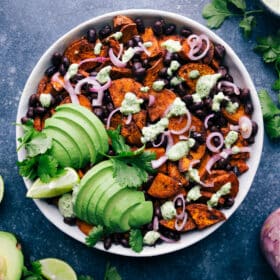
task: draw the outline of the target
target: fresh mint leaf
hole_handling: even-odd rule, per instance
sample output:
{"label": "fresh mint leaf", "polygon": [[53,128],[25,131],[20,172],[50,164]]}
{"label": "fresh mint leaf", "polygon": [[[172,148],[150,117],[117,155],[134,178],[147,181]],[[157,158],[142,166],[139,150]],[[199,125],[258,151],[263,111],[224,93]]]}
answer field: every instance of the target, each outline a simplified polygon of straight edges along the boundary
{"label": "fresh mint leaf", "polygon": [[109,263],[107,263],[105,272],[104,276],[104,280],[122,280],[122,278],[119,274],[116,268],[116,267],[111,266]]}
{"label": "fresh mint leaf", "polygon": [[17,162],[17,166],[19,167],[19,174],[24,177],[31,179],[29,180],[34,180],[37,176],[37,165],[38,161],[37,158],[28,158],[20,162]]}
{"label": "fresh mint leaf", "polygon": [[247,10],[246,9],[246,1],[244,0],[229,0],[229,2],[235,5],[235,6],[243,11]]}
{"label": "fresh mint leaf", "polygon": [[97,225],[99,226],[94,227],[90,232],[88,236],[87,236],[85,240],[86,240],[86,245],[91,247],[96,245],[96,244],[102,237],[104,233],[104,230],[102,226],[101,225]]}
{"label": "fresh mint leaf", "polygon": [[232,15],[232,13],[228,10],[227,5],[227,1],[223,0],[212,0],[212,2],[204,6],[202,13],[202,15],[206,20],[207,18],[207,26],[211,28],[219,28],[225,20],[228,17]]}
{"label": "fresh mint leaf", "polygon": [[39,157],[38,166],[38,175],[41,181],[45,183],[48,183],[52,178],[56,177],[56,176],[58,169],[58,163],[56,159],[49,155],[42,155]]}
{"label": "fresh mint leaf", "polygon": [[275,115],[280,114],[280,111],[274,103],[273,101],[266,90],[260,90],[259,93],[259,98],[262,110],[262,112],[264,120],[268,120],[273,118]]}
{"label": "fresh mint leaf", "polygon": [[131,231],[130,229],[129,244],[133,251],[138,252],[138,253],[142,251],[143,247],[143,237],[140,229],[132,229]]}
{"label": "fresh mint leaf", "polygon": [[115,153],[118,154],[124,152],[128,152],[130,151],[130,147],[129,146],[125,144],[125,139],[120,133],[121,129],[120,125],[117,129],[113,130],[108,130],[107,132],[112,142],[112,147]]}
{"label": "fresh mint leaf", "polygon": [[52,139],[45,134],[45,133],[42,132],[37,134],[36,135],[31,137],[30,141],[28,141],[25,145],[26,150],[28,158],[29,157],[34,157],[39,154],[43,154],[52,147]]}
{"label": "fresh mint leaf", "polygon": [[244,36],[247,38],[251,35],[252,29],[256,24],[256,22],[255,17],[251,15],[252,16],[246,16],[240,21],[239,26],[242,30],[243,29]]}
{"label": "fresh mint leaf", "polygon": [[265,122],[265,129],[268,135],[271,139],[275,140],[280,138],[280,116],[278,115],[277,115],[272,118],[266,121]]}

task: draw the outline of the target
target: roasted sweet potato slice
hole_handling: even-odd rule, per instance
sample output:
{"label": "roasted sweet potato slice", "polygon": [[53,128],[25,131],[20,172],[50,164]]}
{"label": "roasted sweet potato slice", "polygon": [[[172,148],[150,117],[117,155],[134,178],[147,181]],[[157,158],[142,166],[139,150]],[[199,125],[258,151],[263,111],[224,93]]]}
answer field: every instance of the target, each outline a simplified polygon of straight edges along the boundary
{"label": "roasted sweet potato slice", "polygon": [[[79,100],[80,105],[85,107],[89,109],[91,111],[92,111],[92,107],[91,103],[87,97],[81,94],[79,95],[77,95]],[[64,104],[71,103],[71,99],[68,95],[60,104]]]}
{"label": "roasted sweet potato slice", "polygon": [[199,175],[202,181],[208,174],[208,173],[206,169],[207,162],[210,160],[211,156],[207,153],[206,152],[200,162],[200,165],[198,169]]}
{"label": "roasted sweet potato slice", "polygon": [[218,70],[219,66],[220,68],[220,62],[221,64],[220,60],[219,60],[215,58],[213,58],[210,65],[213,69]]}
{"label": "roasted sweet potato slice", "polygon": [[249,168],[249,167],[246,162],[245,160],[241,159],[231,159],[230,162],[231,166],[236,166],[241,174],[246,172]]}
{"label": "roasted sweet potato slice", "polygon": [[247,116],[245,112],[244,106],[241,104],[235,113],[231,114],[224,108],[221,109],[221,111],[224,116],[227,120],[233,124],[238,124],[240,117],[245,116]]}
{"label": "roasted sweet potato slice", "polygon": [[89,235],[90,232],[93,228],[93,226],[89,224],[88,224],[85,222],[78,219],[77,219],[76,223],[78,227],[85,235]]}
{"label": "roasted sweet potato slice", "polygon": [[148,112],[150,120],[153,122],[161,118],[164,114],[166,110],[173,102],[176,97],[176,94],[171,91],[167,89],[163,89],[163,90],[154,94],[155,98],[155,101],[153,105],[148,108]]}
{"label": "roasted sweet potato slice", "polygon": [[[175,224],[176,218],[169,220],[160,220],[160,225],[170,230],[176,231]],[[187,219],[186,225],[184,227],[180,232],[187,232],[192,230],[196,228],[196,225],[190,215],[189,215]],[[180,226],[180,223],[179,224]]]}
{"label": "roasted sweet potato slice", "polygon": [[182,46],[182,50],[178,53],[180,57],[181,57],[186,60],[189,60],[188,54],[190,50],[190,47],[187,41],[187,39],[183,39],[181,44]]}
{"label": "roasted sweet potato slice", "polygon": [[115,108],[120,107],[126,93],[128,92],[132,92],[139,98],[148,99],[148,93],[143,92],[139,91],[142,86],[141,84],[130,78],[123,78],[121,79],[113,80],[109,90]]}
{"label": "roasted sweet potato slice", "polygon": [[156,159],[160,158],[161,157],[165,154],[165,149],[163,148],[146,148],[145,151],[147,151],[152,152],[156,154]]}
{"label": "roasted sweet potato slice", "polygon": [[143,82],[145,86],[147,86],[151,87],[154,81],[156,81],[157,77],[158,77],[158,73],[163,67],[163,60],[164,59],[160,58],[153,64],[153,66],[146,71],[146,75],[144,80]]}
{"label": "roasted sweet potato slice", "polygon": [[52,84],[50,80],[51,79],[46,76],[44,76],[40,81],[38,86],[37,88],[37,92],[35,93],[39,94],[44,93],[49,93],[53,92],[53,88]]}
{"label": "roasted sweet potato slice", "polygon": [[198,78],[196,79],[190,79],[189,77],[189,73],[193,70],[197,70],[200,72],[200,76],[205,75],[212,74],[216,73],[215,72],[209,65],[201,63],[189,63],[184,65],[180,68],[178,73],[180,77],[184,78],[186,83],[187,84],[189,88],[191,93],[195,93],[196,89],[196,85]]}
{"label": "roasted sweet potato slice", "polygon": [[208,206],[204,204],[198,204],[194,203],[196,204],[190,204],[186,206],[186,208],[189,214],[197,226],[198,229],[203,229],[222,221],[226,219],[225,215],[220,211],[216,209],[212,208],[213,209],[208,208]]}
{"label": "roasted sweet potato slice", "polygon": [[[152,29],[151,27],[147,27],[146,29],[145,27],[145,31],[142,36],[143,42],[151,42],[152,44],[152,46],[148,48],[148,50],[150,53],[149,59],[150,58],[154,58],[162,54],[162,50],[159,44],[158,40],[154,34]],[[147,54],[143,53],[142,52],[141,58],[142,56],[142,59],[148,58]]]}
{"label": "roasted sweet potato slice", "polygon": [[140,112],[133,114],[133,119],[139,129],[142,129],[146,124],[147,115],[147,111],[145,110],[141,110]]}
{"label": "roasted sweet potato slice", "polygon": [[184,187],[188,185],[189,183],[189,182],[184,175],[180,172],[178,167],[177,164],[176,164],[172,162],[168,162],[167,165],[168,171],[168,175],[181,183]]}
{"label": "roasted sweet potato slice", "polygon": [[129,24],[134,23],[132,19],[129,17],[122,15],[118,15],[114,17],[113,22],[114,29],[119,30],[124,26]]}
{"label": "roasted sweet potato slice", "polygon": [[184,157],[180,159],[178,165],[179,170],[180,172],[184,172],[188,171],[190,166],[191,160],[186,157]]}
{"label": "roasted sweet potato slice", "polygon": [[162,173],[158,173],[148,190],[148,194],[152,196],[153,197],[161,199],[166,199],[176,195],[180,190],[182,187],[180,183],[176,180]]}
{"label": "roasted sweet potato slice", "polygon": [[130,23],[123,26],[120,31],[121,31],[123,35],[122,36],[121,40],[123,43],[127,43],[130,39],[132,39],[133,36],[138,34],[137,28],[135,23],[133,22],[134,23]]}
{"label": "roasted sweet potato slice", "polygon": [[202,145],[201,145],[195,150],[191,150],[188,156],[189,159],[194,160],[200,160],[204,155],[206,151],[206,145],[204,144]]}
{"label": "roasted sweet potato slice", "polygon": [[124,68],[113,66],[112,67],[110,74],[111,78],[114,80],[124,78],[131,78],[132,76],[132,70],[129,68]]}
{"label": "roasted sweet potato slice", "polygon": [[35,129],[35,130],[40,131],[43,129],[43,125],[41,117],[37,116],[34,118],[34,122],[33,125]]}
{"label": "roasted sweet potato slice", "polygon": [[128,125],[123,122],[122,125],[121,129],[121,133],[126,139],[126,140],[130,145],[139,147],[142,146],[141,139],[141,133],[134,121],[131,121]]}
{"label": "roasted sweet potato slice", "polygon": [[[204,191],[199,192],[201,193],[201,197],[197,200],[196,199],[195,203],[201,203],[206,204],[208,200],[210,200],[213,194],[212,192]],[[220,197],[218,201],[218,205],[220,206],[224,205],[225,201],[225,198],[221,197]]]}
{"label": "roasted sweet potato slice", "polygon": [[211,64],[212,61],[214,57],[214,50],[215,48],[213,43],[211,42],[210,41],[210,46],[208,51],[204,58],[202,60],[203,63],[207,64]]}

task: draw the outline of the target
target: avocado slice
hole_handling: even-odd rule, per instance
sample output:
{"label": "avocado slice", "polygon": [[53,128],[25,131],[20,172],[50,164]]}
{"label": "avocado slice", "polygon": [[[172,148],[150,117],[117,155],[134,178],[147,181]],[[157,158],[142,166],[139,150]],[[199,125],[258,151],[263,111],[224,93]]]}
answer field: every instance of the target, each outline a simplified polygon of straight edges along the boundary
{"label": "avocado slice", "polygon": [[81,115],[85,120],[89,121],[99,137],[99,142],[101,146],[100,150],[104,153],[108,152],[109,147],[108,140],[108,136],[105,128],[102,122],[101,121],[94,113],[80,105],[70,103],[68,104],[64,104],[57,107],[56,106],[56,111],[58,112],[64,110],[67,112],[71,111]]}
{"label": "avocado slice", "polygon": [[[144,193],[142,192],[130,189],[127,189],[122,191],[123,193],[117,198],[118,199],[114,198],[110,202],[112,208],[111,209],[111,213],[107,212],[108,215],[110,215],[109,221],[110,225],[109,226],[112,230],[117,231],[121,231],[121,226],[125,227],[124,225],[120,225],[123,214],[130,208],[135,205],[145,201]],[[116,197],[118,196],[117,194]]]}
{"label": "avocado slice", "polygon": [[24,258],[22,252],[14,235],[10,233],[2,231],[0,231],[0,279],[19,280],[21,279],[22,271],[24,263]]}
{"label": "avocado slice", "polygon": [[[54,128],[50,126],[44,128],[44,133],[45,131],[46,135],[57,141],[65,150],[69,151],[67,155],[70,155],[71,161],[71,165],[69,166],[78,169],[81,165],[81,154],[77,146],[73,140],[67,136],[63,130],[55,128]],[[60,164],[59,158],[56,157],[56,154],[52,153],[52,154],[59,162]],[[46,122],[47,124],[47,119]]]}
{"label": "avocado slice", "polygon": [[78,131],[80,134],[80,138],[82,138],[86,145],[90,155],[90,162],[95,164],[97,152],[95,146],[93,142],[92,144],[91,138],[88,134],[86,129],[78,122],[76,122],[70,117],[72,116],[66,116],[66,117],[58,113],[55,113],[53,117],[54,119],[58,119],[68,123],[72,126],[74,130]]}
{"label": "avocado slice", "polygon": [[51,151],[52,154],[55,155],[56,158],[62,167],[67,167],[71,166],[71,158],[67,151],[61,144],[54,139],[53,139]]}
{"label": "avocado slice", "polygon": [[144,201],[131,210],[129,216],[129,222],[128,220],[129,225],[133,228],[137,228],[143,225],[151,222],[153,215],[153,205],[151,201]]}
{"label": "avocado slice", "polygon": [[[87,147],[87,143],[83,137],[81,137],[82,133],[82,131],[77,127],[72,126],[68,121],[68,120],[64,121],[59,119],[56,119],[52,117],[46,120],[45,127],[51,127],[64,131],[65,135],[67,135],[76,145],[81,154],[81,163],[80,167],[83,167],[90,162],[90,155],[89,151]],[[70,153],[72,152],[71,150]]]}

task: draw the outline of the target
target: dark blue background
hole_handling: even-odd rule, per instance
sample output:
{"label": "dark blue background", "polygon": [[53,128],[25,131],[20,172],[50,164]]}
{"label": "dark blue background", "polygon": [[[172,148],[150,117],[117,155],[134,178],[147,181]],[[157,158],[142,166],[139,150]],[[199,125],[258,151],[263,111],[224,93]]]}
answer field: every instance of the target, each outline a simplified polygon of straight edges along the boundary
{"label": "dark blue background", "polygon": [[[16,233],[22,242],[26,258],[32,260],[49,257],[62,258],[71,264],[78,274],[91,274],[97,279],[102,279],[106,261],[116,265],[123,279],[244,279],[275,279],[274,275],[262,256],[259,247],[259,234],[261,226],[266,216],[280,205],[279,185],[280,177],[280,145],[271,143],[265,138],[262,160],[250,192],[242,205],[229,221],[209,237],[195,245],[175,253],[150,259],[139,259],[116,256],[89,248],[65,235],[46,220],[36,207],[32,200],[25,199],[26,190],[22,180],[17,173],[15,143],[15,127],[11,124],[15,121],[18,102],[25,83],[33,67],[50,44],[79,23],[107,12],[130,8],[146,8],[161,9],[181,14],[205,24],[201,16],[201,10],[208,1],[196,0],[171,0],[156,1],[144,0],[140,1],[126,0],[119,1],[113,0],[104,1],[84,0],[77,1],[9,0],[1,0],[0,5],[0,153],[0,173],[4,178],[6,186],[6,195],[0,207],[0,229]],[[255,44],[255,38],[274,30],[279,21],[268,15],[260,18],[252,40],[244,40],[238,26],[238,19],[230,19],[216,32],[233,47],[247,68],[257,88],[270,87],[276,76],[272,68],[264,65],[260,57],[252,51]],[[277,94],[271,92],[275,99]]]}

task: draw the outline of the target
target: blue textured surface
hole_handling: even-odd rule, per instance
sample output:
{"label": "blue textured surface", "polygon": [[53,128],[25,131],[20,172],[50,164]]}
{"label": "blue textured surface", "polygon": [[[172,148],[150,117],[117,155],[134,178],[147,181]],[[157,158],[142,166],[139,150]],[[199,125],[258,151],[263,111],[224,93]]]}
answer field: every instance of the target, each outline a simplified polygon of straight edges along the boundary
{"label": "blue textured surface", "polygon": [[[280,144],[272,144],[266,137],[260,166],[251,189],[246,199],[230,220],[209,237],[191,247],[175,253],[150,259],[137,259],[115,256],[90,249],[62,233],[46,220],[36,207],[32,200],[25,199],[25,187],[17,172],[15,144],[15,127],[11,124],[15,121],[18,102],[25,83],[32,69],[48,46],[66,32],[78,24],[97,15],[116,10],[131,8],[146,8],[161,9],[182,14],[205,24],[201,16],[202,7],[209,1],[195,0],[130,1],[126,0],[91,1],[87,0],[50,1],[36,0],[23,1],[17,0],[1,0],[0,11],[0,98],[1,109],[0,124],[0,173],[4,178],[6,186],[6,194],[3,202],[0,206],[0,229],[15,232],[22,242],[26,257],[32,260],[48,257],[62,258],[71,264],[78,273],[95,275],[95,279],[102,279],[105,263],[109,261],[116,266],[124,279],[223,279],[276,279],[262,256],[259,247],[259,234],[261,226],[266,216],[280,205],[279,194],[280,182]],[[272,69],[264,65],[259,56],[252,51],[255,44],[255,38],[275,29],[280,22],[270,16],[264,16],[258,22],[258,27],[253,38],[248,41],[243,39],[236,19],[230,19],[216,32],[233,47],[249,71],[257,88],[270,87],[276,76]]]}

